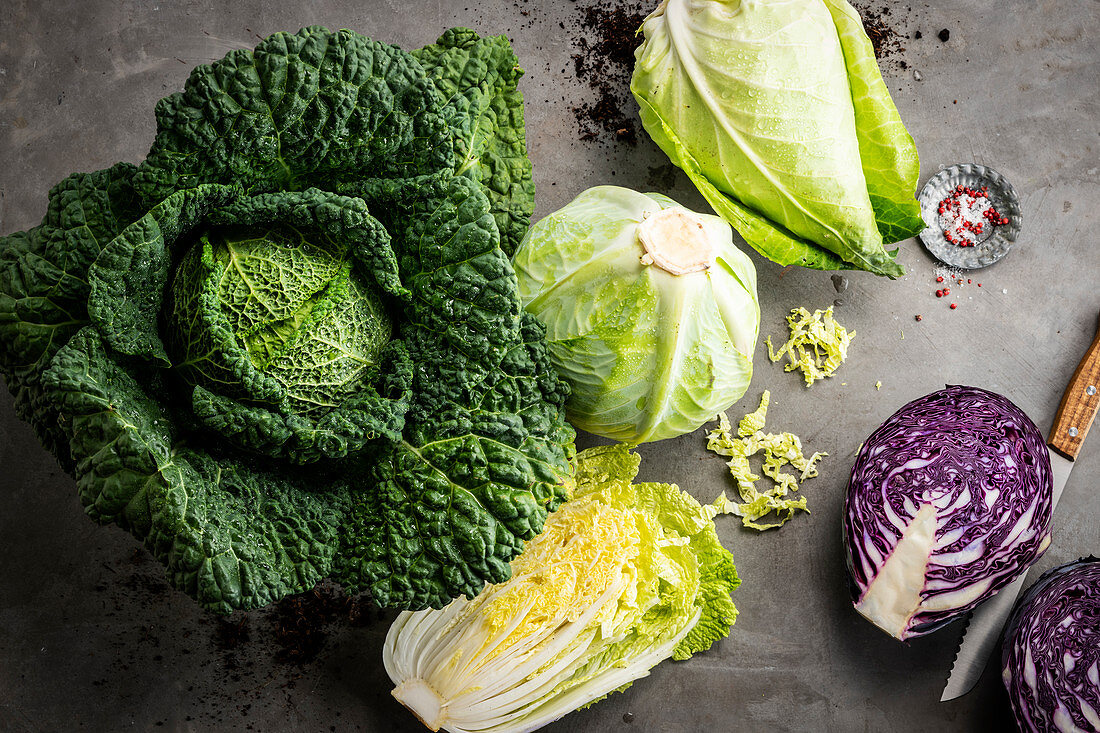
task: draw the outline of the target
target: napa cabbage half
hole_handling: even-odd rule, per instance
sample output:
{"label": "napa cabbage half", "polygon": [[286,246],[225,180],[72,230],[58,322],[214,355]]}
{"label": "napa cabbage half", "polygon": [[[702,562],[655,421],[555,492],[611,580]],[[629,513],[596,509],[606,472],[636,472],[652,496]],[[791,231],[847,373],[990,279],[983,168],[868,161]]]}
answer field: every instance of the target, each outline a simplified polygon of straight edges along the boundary
{"label": "napa cabbage half", "polygon": [[392,693],[434,731],[531,731],[627,686],[665,658],[685,659],[727,636],[737,613],[729,593],[740,584],[731,556],[720,544],[709,512],[675,485],[655,483],[632,484],[640,459],[621,444],[589,449],[578,454],[574,497],[548,519],[543,530],[512,563],[512,579],[487,588],[474,599],[459,598],[443,609],[401,613],[388,633],[383,652],[385,666],[396,687]]}

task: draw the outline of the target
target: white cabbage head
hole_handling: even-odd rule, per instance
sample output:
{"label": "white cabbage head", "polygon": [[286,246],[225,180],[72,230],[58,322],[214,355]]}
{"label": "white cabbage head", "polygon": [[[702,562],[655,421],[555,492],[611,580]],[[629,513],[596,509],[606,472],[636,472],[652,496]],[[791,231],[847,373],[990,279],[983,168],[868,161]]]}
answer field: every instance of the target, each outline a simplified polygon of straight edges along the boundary
{"label": "white cabbage head", "polygon": [[661,194],[643,194],[621,187],[599,186],[581,193],[573,202],[532,226],[513,259],[525,308],[546,326],[553,365],[573,389],[566,411],[575,426],[595,434],[634,444],[673,437],[692,431],[740,399],[749,385],[760,320],[755,269],[749,258],[734,245],[730,226],[719,217],[694,213]]}

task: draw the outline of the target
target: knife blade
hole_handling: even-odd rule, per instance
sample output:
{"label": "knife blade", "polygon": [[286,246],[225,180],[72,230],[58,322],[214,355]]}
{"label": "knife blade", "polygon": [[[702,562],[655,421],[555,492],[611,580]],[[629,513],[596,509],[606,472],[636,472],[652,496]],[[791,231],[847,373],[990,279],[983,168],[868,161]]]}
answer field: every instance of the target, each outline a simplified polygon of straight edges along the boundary
{"label": "knife blade", "polygon": [[[1082,444],[1100,407],[1100,326],[1096,336],[1077,367],[1063,396],[1048,439],[1048,447],[1053,475],[1052,498],[1052,513],[1062,494]],[[952,700],[968,692],[977,684],[999,639],[1005,623],[1024,585],[1028,572],[1019,577],[973,611],[961,639],[949,677],[940,702]]]}

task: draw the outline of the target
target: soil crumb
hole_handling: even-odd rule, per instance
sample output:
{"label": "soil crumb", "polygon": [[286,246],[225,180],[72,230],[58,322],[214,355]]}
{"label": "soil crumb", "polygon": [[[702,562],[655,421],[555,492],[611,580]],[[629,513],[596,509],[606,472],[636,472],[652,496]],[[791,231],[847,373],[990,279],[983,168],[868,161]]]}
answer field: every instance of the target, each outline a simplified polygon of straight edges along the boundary
{"label": "soil crumb", "polygon": [[[886,4],[879,0],[858,0],[851,3],[861,17],[865,31],[872,44],[876,58],[884,70],[891,65],[903,70],[909,69],[909,64],[903,57],[906,50],[905,42],[910,38],[905,30],[898,30],[907,24],[907,19],[901,16],[908,10]],[[921,35],[918,31],[913,38],[919,39]]]}
{"label": "soil crumb", "polygon": [[638,139],[638,124],[634,102],[629,87],[634,61],[634,52],[643,39],[638,31],[646,16],[637,3],[624,0],[596,0],[579,7],[575,21],[576,39],[573,44],[577,50],[572,56],[576,76],[595,93],[595,101],[587,101],[572,108],[581,140],[611,139],[634,145]]}

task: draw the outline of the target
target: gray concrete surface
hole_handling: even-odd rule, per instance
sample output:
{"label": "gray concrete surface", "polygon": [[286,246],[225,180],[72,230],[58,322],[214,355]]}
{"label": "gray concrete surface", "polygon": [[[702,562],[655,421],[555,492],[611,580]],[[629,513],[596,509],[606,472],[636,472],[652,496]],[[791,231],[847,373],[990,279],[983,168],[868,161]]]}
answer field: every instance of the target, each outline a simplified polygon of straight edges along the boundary
{"label": "gray concrete surface", "polygon": [[[1046,431],[1068,377],[1095,330],[1100,304],[1100,153],[1099,2],[984,1],[893,3],[893,26],[904,33],[922,32],[886,71],[887,83],[921,152],[924,180],[946,164],[972,161],[995,167],[1016,184],[1025,211],[1022,239],[1009,257],[956,290],[958,311],[934,297],[935,266],[915,240],[903,243],[900,259],[911,274],[895,282],[849,273],[849,288],[837,294],[828,273],[782,269],[752,254],[759,270],[763,334],[782,335],[784,314],[793,306],[823,307],[839,297],[838,319],[859,334],[838,377],[809,389],[757,351],[754,382],[735,414],[752,409],[765,387],[774,395],[768,425],[800,433],[808,449],[828,451],[819,477],[804,486],[812,512],[762,536],[741,529],[734,518],[719,519],[719,535],[734,554],[745,584],[734,595],[741,614],[730,638],[690,662],[662,664],[630,690],[555,724],[557,731],[968,731],[1012,729],[1004,694],[992,664],[976,691],[948,705],[937,702],[962,627],[958,624],[904,647],[857,617],[847,601],[840,528],[845,481],[858,446],[878,423],[906,401],[952,382],[1005,392]],[[158,565],[123,531],[94,525],[81,514],[72,482],[18,420],[4,391],[0,421],[0,730],[418,730],[418,725],[391,697],[379,654],[389,615],[368,614],[353,624],[337,612],[318,656],[301,665],[282,658],[271,611],[238,615],[236,635],[164,583]],[[423,46],[452,24],[510,36],[528,73],[523,82],[539,215],[548,214],[587,186],[609,182],[648,190],[666,160],[648,140],[635,147],[580,142],[570,107],[591,98],[571,74],[570,57],[579,1],[313,0],[306,2],[4,2],[0,16],[0,233],[33,226],[44,213],[48,188],[70,172],[141,160],[153,137],[155,100],[180,88],[190,69],[276,31],[316,23],[352,29],[406,47]],[[1056,515],[1055,540],[1039,569],[1100,549],[1100,435],[1090,437]],[[642,447],[642,479],[675,481],[704,501],[730,487],[721,461],[705,452],[701,433]],[[705,205],[681,174],[674,175],[663,191],[698,209]],[[943,27],[952,33],[946,44],[934,36]]]}

